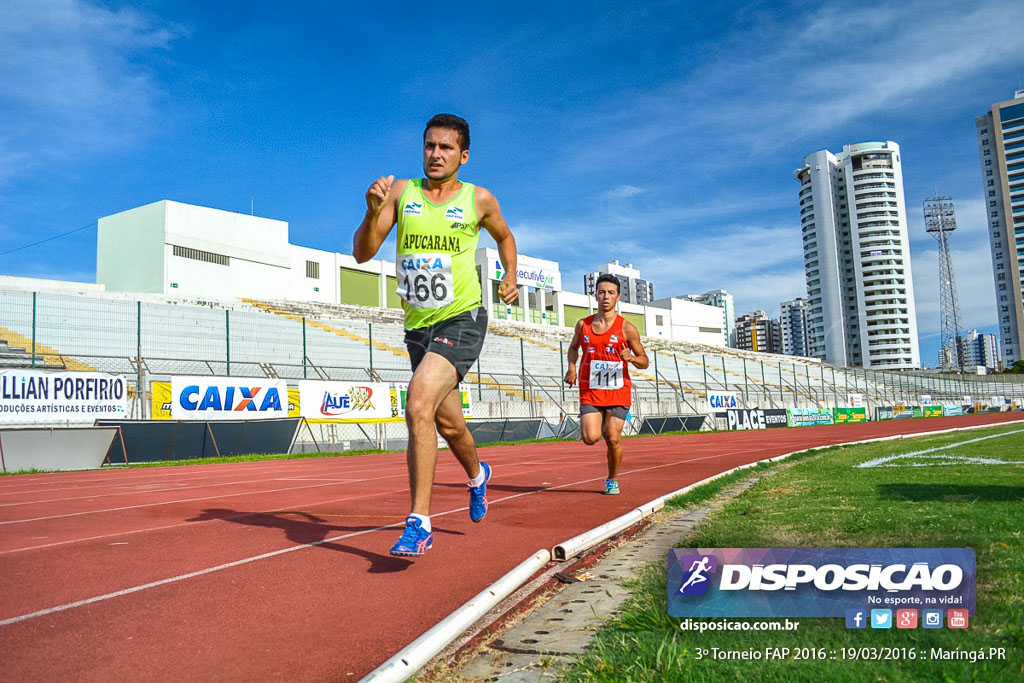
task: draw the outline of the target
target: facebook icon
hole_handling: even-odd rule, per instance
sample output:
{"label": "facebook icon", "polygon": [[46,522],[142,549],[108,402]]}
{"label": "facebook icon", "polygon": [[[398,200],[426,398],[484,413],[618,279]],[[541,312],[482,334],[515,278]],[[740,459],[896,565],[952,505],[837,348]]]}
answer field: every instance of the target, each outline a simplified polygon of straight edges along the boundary
{"label": "facebook icon", "polygon": [[846,609],[846,628],[866,628],[866,611],[863,609]]}

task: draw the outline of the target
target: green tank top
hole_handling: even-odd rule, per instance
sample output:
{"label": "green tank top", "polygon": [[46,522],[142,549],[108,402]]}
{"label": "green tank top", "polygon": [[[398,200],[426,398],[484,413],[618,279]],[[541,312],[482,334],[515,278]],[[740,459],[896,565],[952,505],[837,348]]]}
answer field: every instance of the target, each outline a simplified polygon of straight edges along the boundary
{"label": "green tank top", "polygon": [[416,329],[435,324],[481,305],[481,289],[475,266],[475,255],[479,238],[478,219],[475,209],[475,185],[463,182],[458,195],[442,205],[433,204],[423,196],[422,179],[410,179],[401,196],[398,208],[397,256],[396,260],[397,294],[402,301],[406,329]]}

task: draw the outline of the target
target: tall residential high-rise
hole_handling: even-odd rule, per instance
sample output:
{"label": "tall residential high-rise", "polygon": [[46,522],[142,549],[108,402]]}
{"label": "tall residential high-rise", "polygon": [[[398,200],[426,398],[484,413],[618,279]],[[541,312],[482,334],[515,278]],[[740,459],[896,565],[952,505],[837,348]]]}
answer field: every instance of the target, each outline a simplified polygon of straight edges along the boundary
{"label": "tall residential high-rise", "polygon": [[959,338],[959,353],[965,367],[983,367],[993,370],[999,369],[999,345],[997,337],[991,334],[980,334],[975,330],[970,331]]}
{"label": "tall residential high-rise", "polygon": [[726,343],[729,348],[737,348],[734,296],[725,290],[718,289],[709,291],[702,294],[684,295],[680,298],[693,302],[717,307],[723,309],[725,322]]}
{"label": "tall residential high-rise", "polygon": [[921,366],[899,145],[893,141],[846,144],[839,155],[824,150],[805,156],[804,166],[793,173],[800,185],[799,198],[808,300],[811,355],[839,365],[889,369],[917,368]]}
{"label": "tall residential high-rise", "polygon": [[998,329],[1007,367],[1024,358],[1024,219],[1024,90],[1017,90],[1013,99],[993,104],[989,112],[975,119],[980,151],[987,226],[991,246],[996,295]]}
{"label": "tall residential high-rise", "polygon": [[598,277],[603,274],[608,273],[616,276],[620,284],[620,297],[623,302],[644,305],[654,301],[653,283],[640,278],[640,271],[634,268],[632,264],[621,265],[616,259],[600,266],[598,271],[586,274],[584,278],[584,294],[593,295],[596,290],[596,282]]}
{"label": "tall residential high-rise", "polygon": [[768,317],[765,311],[757,310],[736,319],[737,349],[767,353],[782,353],[780,326],[779,321]]}
{"label": "tall residential high-rise", "polygon": [[781,327],[782,352],[789,355],[800,356],[810,356],[810,331],[807,300],[802,298],[797,298],[793,300],[782,302],[780,323]]}

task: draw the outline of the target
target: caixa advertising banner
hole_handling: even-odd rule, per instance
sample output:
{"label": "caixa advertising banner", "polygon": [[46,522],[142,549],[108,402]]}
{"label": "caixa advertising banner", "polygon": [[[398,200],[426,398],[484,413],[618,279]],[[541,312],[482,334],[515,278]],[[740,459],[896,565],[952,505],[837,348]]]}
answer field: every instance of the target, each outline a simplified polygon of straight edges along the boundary
{"label": "caixa advertising banner", "polygon": [[238,420],[280,418],[288,418],[288,392],[286,380],[259,378],[190,377],[172,377],[171,386],[171,419],[176,420]]}
{"label": "caixa advertising banner", "polygon": [[351,422],[390,420],[392,416],[391,391],[388,383],[369,383],[329,381],[303,380],[299,382],[300,406],[301,416],[309,420],[323,420]]}
{"label": "caixa advertising banner", "polygon": [[787,409],[730,409],[726,411],[728,430],[757,430],[773,428],[787,427],[788,423]]}
{"label": "caixa advertising banner", "polygon": [[667,562],[667,601],[669,616],[677,617],[845,617],[848,609],[934,608],[975,610],[976,570],[975,551],[969,548],[700,548],[670,550]]}
{"label": "caixa advertising banner", "polygon": [[123,419],[127,416],[128,394],[128,384],[126,378],[97,372],[47,372],[32,370],[8,370],[0,373],[0,423],[33,424],[63,422],[91,422],[97,419]]}

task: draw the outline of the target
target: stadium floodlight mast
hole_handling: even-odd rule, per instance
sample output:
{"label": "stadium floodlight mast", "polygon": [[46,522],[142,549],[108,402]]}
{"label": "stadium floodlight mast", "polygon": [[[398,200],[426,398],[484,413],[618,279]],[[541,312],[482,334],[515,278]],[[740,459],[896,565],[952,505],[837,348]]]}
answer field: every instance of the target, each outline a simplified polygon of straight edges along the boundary
{"label": "stadium floodlight mast", "polygon": [[924,199],[923,206],[926,231],[935,237],[939,245],[939,274],[941,337],[939,356],[940,365],[945,370],[963,373],[964,365],[960,319],[960,309],[949,243],[949,235],[957,228],[955,211],[952,197],[932,197]]}

